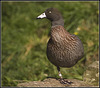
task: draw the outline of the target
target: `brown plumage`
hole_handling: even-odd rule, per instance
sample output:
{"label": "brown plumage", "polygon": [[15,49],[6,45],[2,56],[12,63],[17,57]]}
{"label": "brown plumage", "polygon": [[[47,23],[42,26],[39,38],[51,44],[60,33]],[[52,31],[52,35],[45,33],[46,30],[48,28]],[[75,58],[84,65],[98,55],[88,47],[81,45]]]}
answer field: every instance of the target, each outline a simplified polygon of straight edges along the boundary
{"label": "brown plumage", "polygon": [[50,38],[47,45],[47,56],[50,62],[56,66],[58,70],[60,78],[61,78],[61,83],[72,83],[64,80],[63,80],[62,76],[60,72],[60,67],[71,67],[75,65],[83,56],[84,55],[84,51],[82,43],[80,39],[75,35],[71,34],[64,29],[64,23],[63,18],[58,10],[54,8],[50,8],[46,10],[45,13],[44,13],[37,17],[38,18],[43,18],[45,17],[51,21],[51,25]]}
{"label": "brown plumage", "polygon": [[51,37],[47,45],[47,56],[48,58],[51,62],[52,63],[56,66],[59,67],[71,67],[77,63],[77,61],[81,59],[83,55],[83,46],[80,40],[77,36],[69,34],[69,32],[68,32],[61,26],[55,26],[51,28]]}

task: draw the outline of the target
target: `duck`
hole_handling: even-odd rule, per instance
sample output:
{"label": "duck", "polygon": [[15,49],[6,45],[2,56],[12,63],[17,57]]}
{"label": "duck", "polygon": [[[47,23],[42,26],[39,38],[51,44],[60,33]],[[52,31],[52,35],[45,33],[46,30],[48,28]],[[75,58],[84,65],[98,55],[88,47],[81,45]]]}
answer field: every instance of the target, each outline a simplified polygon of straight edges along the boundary
{"label": "duck", "polygon": [[67,81],[69,80],[64,80],[64,78],[63,78],[61,73],[60,70],[61,67],[69,68],[74,66],[79,60],[83,58],[84,54],[84,48],[82,43],[78,36],[74,35],[75,34],[70,34],[64,27],[64,20],[61,13],[59,13],[61,12],[57,10],[59,9],[53,8],[49,8],[47,9],[43,12],[43,13],[38,16],[37,15],[37,19],[47,18],[51,23],[50,36],[50,38],[47,44],[47,48],[46,52],[48,60],[54,65],[57,67],[59,78],[60,76],[60,82],[64,84],[71,84],[72,82]]}

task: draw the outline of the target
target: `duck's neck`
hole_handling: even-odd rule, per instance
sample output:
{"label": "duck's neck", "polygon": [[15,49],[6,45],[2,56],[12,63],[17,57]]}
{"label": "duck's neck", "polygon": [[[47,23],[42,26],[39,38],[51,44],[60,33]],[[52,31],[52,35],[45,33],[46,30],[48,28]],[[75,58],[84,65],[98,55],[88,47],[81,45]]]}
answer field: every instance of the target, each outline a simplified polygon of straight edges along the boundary
{"label": "duck's neck", "polygon": [[51,22],[51,26],[53,26],[60,25],[64,27],[64,20],[62,19],[58,19],[60,20],[54,21]]}

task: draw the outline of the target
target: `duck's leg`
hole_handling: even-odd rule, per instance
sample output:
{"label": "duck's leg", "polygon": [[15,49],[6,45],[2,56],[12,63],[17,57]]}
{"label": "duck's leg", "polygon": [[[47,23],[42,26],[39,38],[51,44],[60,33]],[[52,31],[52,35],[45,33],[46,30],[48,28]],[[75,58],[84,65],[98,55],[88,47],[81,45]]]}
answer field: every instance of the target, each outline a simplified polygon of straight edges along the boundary
{"label": "duck's leg", "polygon": [[60,81],[61,84],[71,84],[72,82],[67,81],[69,80],[64,80],[60,71],[60,67],[57,67],[58,73],[59,73]]}
{"label": "duck's leg", "polygon": [[63,79],[62,75],[60,71],[60,67],[57,67],[57,68],[59,75],[60,79]]}

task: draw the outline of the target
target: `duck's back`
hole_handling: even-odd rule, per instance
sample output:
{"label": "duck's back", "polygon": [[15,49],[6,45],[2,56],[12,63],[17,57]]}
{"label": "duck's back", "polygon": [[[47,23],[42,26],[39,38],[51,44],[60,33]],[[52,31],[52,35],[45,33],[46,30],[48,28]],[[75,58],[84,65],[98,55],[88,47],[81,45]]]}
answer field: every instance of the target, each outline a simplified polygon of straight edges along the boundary
{"label": "duck's back", "polygon": [[50,31],[51,36],[48,42],[47,47],[47,56],[48,58],[51,62],[52,63],[56,66],[65,67],[70,67],[76,64],[78,60],[79,60],[83,57],[84,51],[83,46],[80,40],[77,36],[70,34],[65,30],[63,26],[54,26],[53,28],[52,26],[51,33]]}

